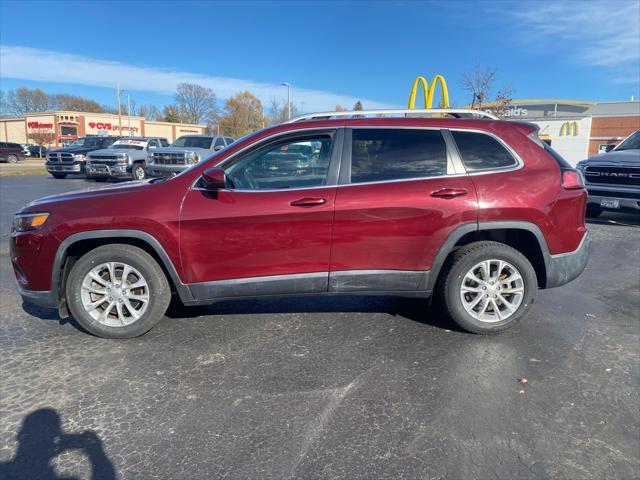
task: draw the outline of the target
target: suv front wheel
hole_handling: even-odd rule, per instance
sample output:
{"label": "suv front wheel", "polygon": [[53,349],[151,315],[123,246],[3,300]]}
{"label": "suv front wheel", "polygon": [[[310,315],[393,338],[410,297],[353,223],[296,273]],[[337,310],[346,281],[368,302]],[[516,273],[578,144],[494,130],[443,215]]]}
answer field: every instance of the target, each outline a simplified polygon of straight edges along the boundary
{"label": "suv front wheel", "polygon": [[447,264],[439,288],[439,294],[449,316],[464,329],[477,334],[490,334],[497,333],[514,325],[529,311],[536,298],[538,285],[535,270],[527,258],[517,250],[507,245],[490,241],[483,241],[466,245],[455,252]]}
{"label": "suv front wheel", "polygon": [[74,265],[69,275],[66,286],[66,294],[69,310],[82,327],[98,336],[108,338],[132,338],[146,333],[161,319],[169,305],[171,294],[169,285],[163,271],[153,257],[140,248],[123,244],[112,244],[99,247],[82,256]]}

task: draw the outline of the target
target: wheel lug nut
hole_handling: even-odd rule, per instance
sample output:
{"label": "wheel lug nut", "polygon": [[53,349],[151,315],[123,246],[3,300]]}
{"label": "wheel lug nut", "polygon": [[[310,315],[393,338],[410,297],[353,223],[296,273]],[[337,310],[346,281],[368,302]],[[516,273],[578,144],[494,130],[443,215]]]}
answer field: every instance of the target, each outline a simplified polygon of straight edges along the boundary
{"label": "wheel lug nut", "polygon": [[485,294],[485,298],[488,298],[490,296],[487,294]]}
{"label": "wheel lug nut", "polygon": [[482,289],[485,290],[488,288],[485,286],[483,286]]}

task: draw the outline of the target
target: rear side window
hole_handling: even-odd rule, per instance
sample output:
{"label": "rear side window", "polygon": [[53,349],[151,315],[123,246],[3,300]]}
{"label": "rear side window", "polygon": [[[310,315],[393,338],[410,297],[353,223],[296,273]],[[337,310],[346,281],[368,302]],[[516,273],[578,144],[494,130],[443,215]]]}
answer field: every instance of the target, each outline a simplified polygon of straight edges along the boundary
{"label": "rear side window", "polygon": [[387,129],[353,129],[351,169],[351,183],[357,183],[396,180],[446,175],[447,168],[446,145],[441,133],[435,130]]}
{"label": "rear side window", "polygon": [[473,132],[451,131],[467,171],[478,171],[490,169],[496,169],[515,166],[518,162],[503,145],[491,136],[485,134]]}
{"label": "rear side window", "polygon": [[215,143],[214,147],[218,147],[220,146],[224,147],[225,145],[224,141],[222,137],[218,137],[215,142]]}

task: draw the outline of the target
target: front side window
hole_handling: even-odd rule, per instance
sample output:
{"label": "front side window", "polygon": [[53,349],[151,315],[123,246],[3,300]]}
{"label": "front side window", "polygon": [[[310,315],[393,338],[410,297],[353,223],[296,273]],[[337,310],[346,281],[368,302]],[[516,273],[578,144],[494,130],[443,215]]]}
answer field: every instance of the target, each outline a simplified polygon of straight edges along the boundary
{"label": "front side window", "polygon": [[357,183],[387,181],[447,175],[447,167],[446,144],[439,130],[395,129],[374,128],[376,129],[353,129],[351,169],[351,183]]}
{"label": "front side window", "polygon": [[461,156],[466,170],[470,172],[510,167],[517,165],[517,161],[511,154],[499,141],[488,135],[475,132],[451,131],[452,134]]}
{"label": "front side window", "polygon": [[162,147],[167,147],[169,146],[169,142],[166,139],[162,138],[161,140],[160,138],[160,143]]}
{"label": "front side window", "polygon": [[233,139],[229,137],[225,137],[225,140],[227,144],[228,145],[232,143],[233,143],[234,140]]}
{"label": "front side window", "polygon": [[330,134],[285,140],[259,148],[243,157],[232,165],[224,169],[231,189],[264,190],[306,188],[322,186],[326,184],[331,156],[332,138]]}
{"label": "front side window", "polygon": [[223,147],[225,146],[224,141],[222,137],[218,137],[215,142],[214,148],[217,147],[221,146]]}

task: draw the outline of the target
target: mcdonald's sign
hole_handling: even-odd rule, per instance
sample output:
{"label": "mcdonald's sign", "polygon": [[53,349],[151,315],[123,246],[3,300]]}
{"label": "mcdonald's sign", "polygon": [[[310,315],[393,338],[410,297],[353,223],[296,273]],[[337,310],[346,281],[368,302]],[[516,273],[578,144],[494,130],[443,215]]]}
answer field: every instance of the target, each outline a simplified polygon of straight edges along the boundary
{"label": "mcdonald's sign", "polygon": [[429,109],[433,108],[433,101],[437,83],[440,83],[442,92],[442,108],[449,108],[449,98],[447,85],[445,80],[440,74],[433,77],[430,87],[426,79],[421,76],[417,77],[413,84],[411,91],[408,105],[408,109],[415,109],[415,103],[418,89],[421,84],[424,94],[425,109]]}
{"label": "mcdonald's sign", "polygon": [[560,131],[560,136],[579,136],[579,124],[575,121],[567,121],[562,124]]}

